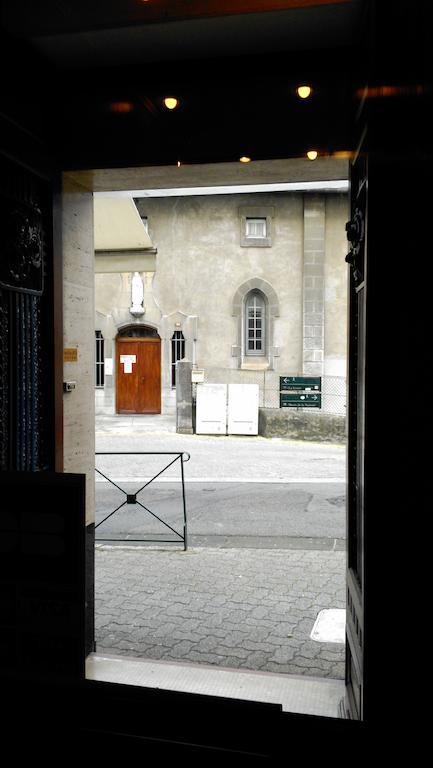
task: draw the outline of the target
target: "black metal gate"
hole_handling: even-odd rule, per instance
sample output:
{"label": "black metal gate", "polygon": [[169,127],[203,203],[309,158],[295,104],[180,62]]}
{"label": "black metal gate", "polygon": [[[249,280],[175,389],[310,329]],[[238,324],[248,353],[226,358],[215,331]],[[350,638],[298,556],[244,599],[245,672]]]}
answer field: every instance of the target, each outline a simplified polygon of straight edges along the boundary
{"label": "black metal gate", "polygon": [[0,158],[0,220],[1,242],[0,275],[0,470],[39,471],[54,468],[54,394],[53,355],[54,343],[52,311],[54,276],[52,230],[52,192],[50,183],[31,171],[5,158]]}
{"label": "black metal gate", "polygon": [[[166,543],[170,544],[183,542],[184,551],[187,551],[187,521],[185,487],[184,472],[184,463],[190,460],[190,454],[183,452],[178,453],[172,452],[143,452],[135,451],[133,452],[96,452],[95,456],[109,456],[116,455],[123,456],[127,455],[134,456],[174,456],[174,458],[155,475],[141,486],[135,493],[131,494],[111,479],[99,469],[95,465],[95,471],[125,495],[125,500],[105,517],[95,525],[95,530],[99,527],[126,505],[136,504],[156,519],[164,526],[172,532],[176,538],[168,539],[157,539],[143,538],[135,539],[95,537],[95,541],[122,541],[134,543],[138,542],[157,543]],[[173,466],[178,461],[180,465],[182,493],[183,527],[183,533],[179,532],[168,523],[163,520],[137,498],[139,494],[166,471],[169,467]]]}

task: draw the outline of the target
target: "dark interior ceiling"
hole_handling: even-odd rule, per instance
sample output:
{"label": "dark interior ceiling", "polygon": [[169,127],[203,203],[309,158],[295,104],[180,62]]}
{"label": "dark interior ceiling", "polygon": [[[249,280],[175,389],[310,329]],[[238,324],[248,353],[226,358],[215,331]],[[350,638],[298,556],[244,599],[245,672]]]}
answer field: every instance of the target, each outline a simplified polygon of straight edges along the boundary
{"label": "dark interior ceiling", "polygon": [[[29,40],[51,62],[57,66],[68,69],[121,66],[150,62],[233,56],[245,56],[279,52],[323,50],[352,45],[363,3],[359,0],[340,0],[336,2],[289,2],[219,2],[165,2],[158,0],[123,2],[56,2],[48,0],[42,3],[9,3],[9,11],[5,18],[8,28],[15,36]],[[242,13],[232,11],[238,6],[245,9]],[[233,10],[227,14],[227,7]]]}
{"label": "dark interior ceiling", "polygon": [[[18,118],[23,98],[34,103],[32,132],[46,133],[64,168],[77,168],[134,165],[234,161],[244,154],[256,159],[302,156],[312,147],[327,155],[352,147],[351,129],[357,105],[356,90],[363,81],[357,51],[362,42],[362,22],[366,4],[363,0],[266,0],[189,0],[111,0],[87,2],[80,0],[46,0],[42,3],[6,0],[2,6],[2,23],[8,37],[8,47],[3,46],[3,71],[21,68],[21,92],[10,86],[9,97]],[[313,86],[313,96],[304,102],[295,95],[296,84],[306,81]],[[161,103],[165,95],[176,95],[180,100],[179,108],[169,113]]]}
{"label": "dark interior ceiling", "polygon": [[[362,0],[257,0],[43,0],[43,2],[2,0],[2,24],[13,36],[40,41],[42,47],[52,51],[54,56],[63,59],[74,46],[77,52],[87,45],[99,54],[99,41],[109,40],[115,55],[129,55],[128,44],[142,45],[142,54],[147,57],[146,46],[153,49],[152,56],[171,58],[171,46],[175,41],[179,51],[187,47],[193,56],[205,50],[199,37],[203,34],[210,49],[207,53],[214,56],[222,46],[228,45],[229,49],[248,40],[262,51],[267,50],[269,34],[275,35],[275,44],[285,50],[289,48],[310,48],[324,41],[319,47],[349,44],[359,17]],[[159,54],[154,47],[155,43],[161,48]],[[66,51],[62,49],[62,43],[66,43]]]}

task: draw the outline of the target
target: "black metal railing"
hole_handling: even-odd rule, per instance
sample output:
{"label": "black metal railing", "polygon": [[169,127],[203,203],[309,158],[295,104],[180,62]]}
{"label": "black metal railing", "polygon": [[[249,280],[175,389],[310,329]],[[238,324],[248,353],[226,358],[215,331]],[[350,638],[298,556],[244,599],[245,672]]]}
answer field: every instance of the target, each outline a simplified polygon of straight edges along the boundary
{"label": "black metal railing", "polygon": [[[185,487],[184,472],[184,463],[190,460],[190,454],[185,452],[176,453],[174,452],[143,452],[135,451],[133,452],[96,452],[95,456],[111,456],[115,455],[122,456],[172,456],[176,457],[165,466],[134,493],[132,494],[125,490],[95,466],[95,471],[125,495],[126,499],[105,517],[95,525],[95,530],[99,527],[126,505],[133,504],[137,504],[144,510],[161,523],[175,535],[176,539],[154,539],[146,538],[134,539],[116,538],[112,537],[108,538],[95,537],[95,541],[117,541],[159,543],[167,543],[171,544],[176,543],[183,542],[184,551],[187,551],[187,521]],[[137,498],[139,494],[166,471],[169,467],[173,466],[176,462],[180,462],[181,474],[183,519],[183,534],[178,531],[157,515]]]}

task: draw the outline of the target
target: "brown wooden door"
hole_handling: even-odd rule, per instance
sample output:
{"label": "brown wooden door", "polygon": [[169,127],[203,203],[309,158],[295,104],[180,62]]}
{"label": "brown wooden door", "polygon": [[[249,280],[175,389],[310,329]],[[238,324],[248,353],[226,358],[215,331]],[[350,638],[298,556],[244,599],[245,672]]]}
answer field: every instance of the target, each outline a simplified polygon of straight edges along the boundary
{"label": "brown wooden door", "polygon": [[117,362],[116,409],[117,413],[161,413],[161,351],[159,338],[123,338],[117,340]]}

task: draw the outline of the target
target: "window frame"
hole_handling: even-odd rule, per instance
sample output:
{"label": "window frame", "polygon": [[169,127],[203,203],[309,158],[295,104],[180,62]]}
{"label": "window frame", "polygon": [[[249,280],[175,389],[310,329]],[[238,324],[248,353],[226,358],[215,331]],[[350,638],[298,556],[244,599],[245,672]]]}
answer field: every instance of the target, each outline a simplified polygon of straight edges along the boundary
{"label": "window frame", "polygon": [[171,374],[170,376],[171,386],[174,390],[176,386],[176,363],[185,357],[185,348],[186,340],[182,330],[180,329],[174,330],[170,340],[171,358]]}
{"label": "window frame", "polygon": [[[238,210],[240,221],[240,247],[272,247],[272,220],[275,216],[275,206],[241,206]],[[264,220],[265,224],[265,235],[258,237],[248,235],[248,221],[253,220]]]}
{"label": "window frame", "polygon": [[[244,356],[249,358],[266,357],[267,351],[267,307],[266,296],[258,289],[252,289],[246,294],[244,304],[243,343],[243,348]],[[250,317],[250,311],[252,303],[254,308],[252,317]],[[257,344],[260,338],[261,349],[257,349]],[[253,343],[253,349],[248,348],[251,340]],[[258,306],[257,299],[259,300],[261,307]],[[260,318],[257,312],[260,308]],[[254,335],[249,335],[252,330]]]}

